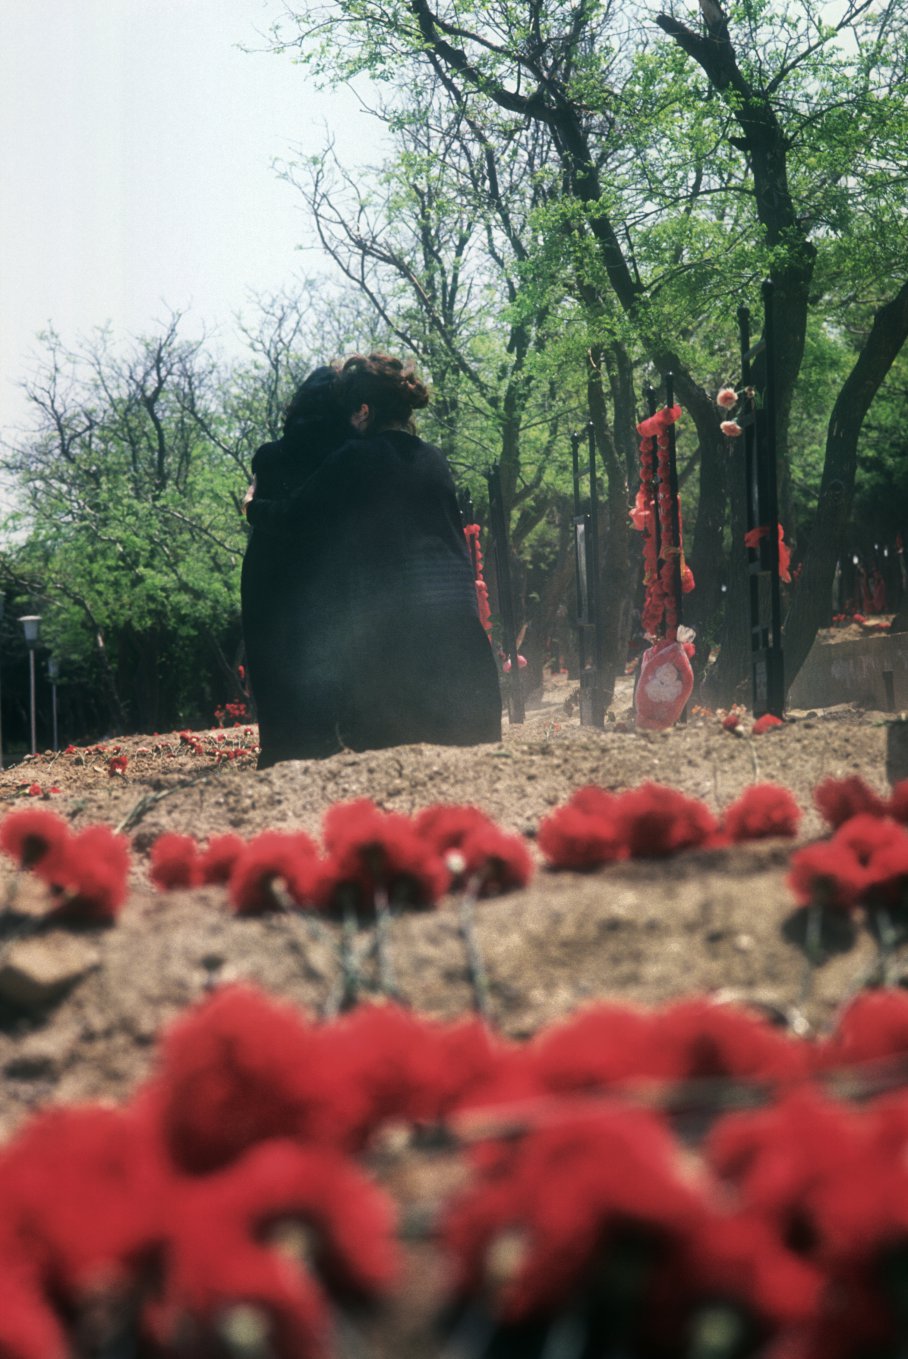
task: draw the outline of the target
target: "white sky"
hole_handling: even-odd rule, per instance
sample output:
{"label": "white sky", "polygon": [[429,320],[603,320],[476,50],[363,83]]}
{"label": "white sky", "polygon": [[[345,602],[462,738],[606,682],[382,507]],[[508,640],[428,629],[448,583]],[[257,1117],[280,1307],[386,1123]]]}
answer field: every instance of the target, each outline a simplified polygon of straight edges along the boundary
{"label": "white sky", "polygon": [[0,437],[22,421],[26,410],[17,385],[31,368],[37,333],[51,323],[67,343],[110,320],[116,337],[146,331],[171,308],[189,310],[186,337],[205,328],[226,352],[237,349],[231,317],[248,303],[249,293],[273,291],[323,267],[316,254],[295,247],[311,239],[301,198],[272,169],[273,160],[320,150],[329,124],[341,159],[351,165],[378,158],[376,122],[360,109],[352,94],[317,92],[308,73],[287,55],[239,51],[237,44],[264,47],[262,35],[285,8],[280,0],[0,0]]}

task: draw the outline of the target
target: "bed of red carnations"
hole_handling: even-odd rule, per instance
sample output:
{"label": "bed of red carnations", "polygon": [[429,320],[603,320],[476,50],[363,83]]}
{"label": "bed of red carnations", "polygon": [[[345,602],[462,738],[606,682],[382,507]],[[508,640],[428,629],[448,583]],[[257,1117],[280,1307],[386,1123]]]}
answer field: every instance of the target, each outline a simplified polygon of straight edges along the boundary
{"label": "bed of red carnations", "polygon": [[[650,1011],[602,1002],[520,1044],[502,1039],[480,1014],[448,1025],[415,1014],[393,998],[393,916],[458,892],[478,1011],[488,999],[470,916],[484,898],[525,885],[535,866],[527,844],[472,807],[435,806],[407,818],[362,799],[330,809],[319,842],[299,831],[218,836],[202,847],[189,836],[162,834],[151,848],[147,872],[160,891],[221,883],[229,909],[242,915],[285,910],[338,938],[344,985],[320,1020],[244,985],[217,989],[163,1033],[153,1074],[124,1107],[65,1106],[34,1115],[0,1152],[0,1356],[5,1359],[238,1355],[282,1359],[366,1351],[369,1315],[403,1286],[400,1238],[419,1236],[446,1261],[447,1293],[438,1315],[438,1353],[522,1359],[762,1356],[766,1359],[854,1359],[905,1354],[908,1333],[908,994],[894,985],[908,886],[908,783],[882,798],[856,777],[821,782],[814,795],[831,835],[791,853],[792,913],[804,921],[805,985],[824,948],[824,922],[869,928],[879,943],[878,965],[826,1034],[793,1033],[759,1013],[694,997]],[[594,871],[610,863],[796,834],[801,811],[786,788],[755,784],[717,818],[704,803],[657,784],[617,794],[586,787],[539,824],[536,845],[549,871]],[[112,927],[129,895],[130,843],[105,825],[76,830],[49,809],[28,805],[0,821],[0,849],[47,888],[47,913],[17,916],[14,887],[5,907],[13,929]],[[382,1158],[392,1136],[414,1155],[460,1157],[464,1182],[434,1205],[430,1220],[413,1221],[381,1184]],[[366,998],[362,967],[367,946],[376,951],[381,997]]]}

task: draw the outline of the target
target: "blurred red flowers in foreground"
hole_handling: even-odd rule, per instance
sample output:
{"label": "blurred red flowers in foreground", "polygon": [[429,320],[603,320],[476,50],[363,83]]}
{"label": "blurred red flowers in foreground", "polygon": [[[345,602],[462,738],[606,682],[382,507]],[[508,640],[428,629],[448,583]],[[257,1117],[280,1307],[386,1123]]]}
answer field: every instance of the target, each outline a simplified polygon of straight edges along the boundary
{"label": "blurred red flowers in foreground", "polygon": [[[908,1063],[908,994],[882,990],[857,997],[822,1042],[787,1037],[756,1014],[694,996],[651,1011],[613,1003],[594,1006],[518,1045],[499,1038],[475,1020],[444,1024],[392,1006],[365,1007],[329,1024],[315,1024],[295,1008],[246,986],[231,986],[195,1005],[165,1033],[156,1070],[124,1109],[74,1105],[34,1116],[0,1152],[0,1354],[17,1359],[61,1359],[79,1349],[89,1317],[102,1349],[129,1327],[132,1353],[178,1357],[191,1333],[198,1353],[234,1352],[239,1335],[262,1335],[277,1359],[328,1355],[336,1313],[382,1301],[401,1274],[392,1202],[357,1163],[382,1129],[445,1121],[448,1141],[466,1140],[468,1178],[447,1194],[431,1236],[448,1255],[451,1308],[479,1308],[517,1357],[522,1337],[555,1335],[568,1318],[583,1319],[607,1351],[619,1335],[626,1355],[687,1359],[690,1338],[717,1308],[740,1340],[735,1355],[799,1354],[851,1359],[897,1352],[900,1275],[889,1267],[908,1250],[908,1091],[889,1092],[893,1066]],[[865,1079],[865,1101],[852,1107],[829,1095],[846,1070]]]}

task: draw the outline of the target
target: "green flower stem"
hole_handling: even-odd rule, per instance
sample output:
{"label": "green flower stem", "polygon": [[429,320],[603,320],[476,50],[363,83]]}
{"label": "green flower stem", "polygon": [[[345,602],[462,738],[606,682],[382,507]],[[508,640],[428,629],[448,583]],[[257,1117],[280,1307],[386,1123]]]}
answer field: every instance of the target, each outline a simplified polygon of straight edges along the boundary
{"label": "green flower stem", "polygon": [[822,905],[813,901],[807,909],[807,920],[805,946],[805,966],[797,1006],[797,1010],[802,1010],[807,1004],[811,994],[815,969],[822,961]]}
{"label": "green flower stem", "polygon": [[468,883],[461,897],[459,912],[459,927],[465,948],[468,971],[473,993],[473,1005],[475,1010],[483,1019],[488,1020],[490,1016],[490,1005],[488,979],[475,928],[475,907],[482,880],[476,877]]}
{"label": "green flower stem", "polygon": [[899,941],[899,936],[893,924],[889,910],[884,907],[876,907],[874,913],[879,943],[879,973],[881,984],[885,986],[891,984],[895,951]]}
{"label": "green flower stem", "polygon": [[379,987],[381,994],[392,998],[396,993],[393,964],[390,947],[390,925],[393,917],[389,906],[387,893],[384,887],[375,887],[374,902],[376,920],[375,927],[375,949],[377,956]]}

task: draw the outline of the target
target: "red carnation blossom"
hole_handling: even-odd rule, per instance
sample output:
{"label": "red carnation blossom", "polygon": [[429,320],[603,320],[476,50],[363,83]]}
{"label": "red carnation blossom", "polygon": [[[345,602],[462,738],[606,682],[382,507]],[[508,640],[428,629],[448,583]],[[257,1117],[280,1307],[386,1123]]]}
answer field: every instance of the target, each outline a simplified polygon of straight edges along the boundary
{"label": "red carnation blossom", "polygon": [[323,1108],[310,1120],[310,1136],[357,1153],[365,1147],[376,1129],[384,1123],[412,1122],[430,1117],[435,1107],[434,1089],[441,1076],[438,1067],[436,1043],[437,1025],[395,1004],[361,1006],[316,1033],[319,1061],[332,1075],[330,1090]]}
{"label": "red carnation blossom", "polygon": [[43,789],[41,785],[37,783],[32,783],[26,790],[28,797],[36,797],[43,796]]}
{"label": "red carnation blossom", "polygon": [[607,817],[615,815],[619,809],[621,799],[613,793],[595,785],[586,785],[575,791],[571,796],[567,805],[586,814]]}
{"label": "red carnation blossom", "polygon": [[434,905],[449,885],[449,872],[440,856],[421,838],[408,818],[394,813],[384,813],[367,799],[332,806],[325,816],[323,838],[330,857],[321,886],[321,898],[326,905],[335,906],[349,893],[358,906],[372,907],[376,891],[386,891],[389,900],[420,906]]}
{"label": "red carnation blossom", "polygon": [[886,804],[886,813],[901,824],[908,825],[908,780],[902,780],[893,786],[890,798]]}
{"label": "red carnation blossom", "polygon": [[245,844],[241,837],[231,832],[211,838],[199,857],[199,867],[202,884],[224,885],[228,883],[235,864]]}
{"label": "red carnation blossom", "polygon": [[840,1066],[887,1058],[908,1056],[908,993],[899,989],[881,989],[859,993],[839,1016],[834,1032],[821,1046],[821,1066]]}
{"label": "red carnation blossom", "polygon": [[38,1281],[20,1259],[21,1250],[11,1246],[8,1253],[0,1254],[0,1276],[3,1280],[3,1306],[0,1310],[0,1353],[7,1359],[69,1359],[72,1353],[59,1321]]}
{"label": "red carnation blossom", "polygon": [[814,790],[814,803],[826,822],[835,829],[853,816],[864,813],[875,816],[883,816],[887,810],[885,801],[856,774],[839,779],[829,777],[820,782]]}
{"label": "red carnation blossom", "polygon": [[718,829],[718,823],[710,810],[703,802],[688,797],[672,788],[654,783],[646,783],[624,794],[620,801],[620,820],[631,857],[663,857],[708,844]]}
{"label": "red carnation blossom", "polygon": [[799,1257],[785,1242],[782,1235],[758,1215],[741,1213],[732,1216],[710,1215],[704,1218],[685,1256],[688,1276],[682,1280],[691,1302],[708,1305],[718,1299],[741,1308],[765,1340],[782,1334],[787,1342],[793,1328],[802,1327],[815,1317],[823,1295],[824,1273],[815,1265]]}
{"label": "red carnation blossom", "polygon": [[533,862],[522,836],[509,833],[492,824],[473,831],[465,838],[460,847],[465,866],[464,874],[467,881],[477,884],[478,895],[484,897],[495,895],[527,885],[533,874]]}
{"label": "red carnation blossom", "polygon": [[303,832],[282,832],[271,830],[262,832],[244,845],[234,862],[229,879],[229,898],[236,912],[242,915],[259,915],[281,907],[273,889],[279,883],[297,905],[312,904],[317,894],[320,871],[317,848],[313,840]]}
{"label": "red carnation blossom", "polygon": [[752,730],[752,736],[759,736],[784,725],[783,720],[771,713],[766,713],[759,718],[753,723]]}
{"label": "red carnation blossom", "polygon": [[272,1141],[253,1150],[232,1168],[188,1186],[175,1197],[168,1269],[163,1298],[156,1308],[156,1333],[165,1346],[178,1342],[190,1317],[210,1342],[234,1305],[259,1309],[267,1320],[270,1345],[278,1359],[318,1359],[329,1351],[330,1327],[329,1300],[344,1306],[373,1300],[386,1292],[398,1268],[393,1209],[387,1196],[367,1180],[357,1167],[328,1148],[304,1148],[285,1141]]}
{"label": "red carnation blossom", "polygon": [[724,730],[734,731],[740,727],[742,718],[742,714],[736,710],[730,710],[722,719],[722,726]]}
{"label": "red carnation blossom", "polygon": [[567,1020],[545,1029],[532,1041],[528,1054],[543,1086],[552,1091],[573,1092],[595,1089],[638,1078],[643,1074],[650,1047],[654,1021],[649,1012],[616,1003],[603,1002],[581,1011]]}
{"label": "red carnation blossom", "polygon": [[839,826],[832,838],[831,844],[849,850],[864,868],[868,868],[878,854],[908,842],[908,833],[897,823],[886,817],[865,813],[860,813],[850,818]]}
{"label": "red carnation blossom", "polygon": [[538,829],[537,844],[551,867],[584,870],[627,857],[627,847],[619,814],[621,803],[619,798],[606,790],[590,785],[575,791],[565,806],[557,809],[542,821]]}
{"label": "red carnation blossom", "polygon": [[25,1124],[5,1150],[0,1165],[0,1199],[5,1227],[24,1242],[44,1281],[70,1307],[98,1286],[133,1282],[143,1257],[158,1241],[161,1233],[160,1202],[167,1175],[136,1112],[86,1105],[48,1110]]}
{"label": "red carnation blossom", "polygon": [[[661,1122],[647,1112],[614,1107],[579,1118],[567,1118],[526,1136],[508,1155],[495,1158],[467,1192],[449,1208],[442,1230],[443,1240],[456,1265],[455,1287],[461,1296],[492,1292],[493,1311],[509,1322],[547,1315],[584,1298],[594,1272],[609,1269],[608,1253],[614,1250],[616,1266],[628,1231],[641,1246],[650,1245],[655,1261],[683,1247],[705,1206],[682,1170],[673,1140]],[[647,1309],[641,1307],[639,1325]]]}
{"label": "red carnation blossom", "polygon": [[487,814],[477,807],[470,805],[455,805],[437,804],[419,811],[414,818],[413,824],[417,833],[427,841],[438,854],[443,855],[446,850],[459,847],[470,832],[495,824]]}
{"label": "red carnation blossom", "polygon": [[428,1097],[423,1117],[440,1122],[458,1112],[481,1110],[504,1104],[518,1104],[541,1094],[541,1087],[528,1059],[528,1050],[525,1045],[509,1042],[493,1032],[476,1016],[428,1031],[428,1050],[432,1060],[433,1075],[425,1093]]}
{"label": "red carnation blossom", "polygon": [[537,835],[537,843],[548,864],[553,868],[583,870],[628,857],[623,827],[616,817],[609,818],[588,814],[569,804],[554,811],[540,823]]}
{"label": "red carnation blossom", "polygon": [[775,1028],[761,1016],[741,1007],[719,1004],[707,998],[693,997],[667,1006],[653,1017],[645,1074],[656,1078],[682,1081],[731,1077],[786,1082],[806,1075],[809,1054],[806,1045]]}
{"label": "red carnation blossom", "polygon": [[105,824],[87,827],[70,839],[61,862],[48,877],[53,887],[62,897],[52,914],[70,923],[108,925],[115,921],[127,897],[130,854],[128,841]]}
{"label": "red carnation blossom", "polygon": [[200,1175],[227,1165],[256,1143],[274,1137],[306,1135],[314,1113],[322,1110],[335,1086],[335,1074],[320,1058],[319,1044],[299,1011],[248,986],[234,985],[218,991],[180,1017],[164,1035],[157,1075],[144,1094],[155,1113],[169,1155],[182,1171]]}
{"label": "red carnation blossom", "polygon": [[878,906],[897,911],[903,910],[908,904],[908,833],[875,851],[866,867],[865,902],[870,907]]}
{"label": "red carnation blossom", "polygon": [[736,801],[726,808],[722,818],[722,827],[733,843],[776,836],[792,837],[796,835],[802,813],[793,795],[786,787],[769,783],[748,786]]}
{"label": "red carnation blossom", "polygon": [[109,776],[120,776],[125,775],[129,761],[127,755],[115,755],[108,760],[107,771]]}
{"label": "red carnation blossom", "polygon": [[792,855],[786,881],[800,907],[814,905],[848,911],[858,904],[864,888],[865,873],[855,855],[846,847],[829,842],[813,844],[797,851]]}
{"label": "red carnation blossom", "polygon": [[52,812],[38,809],[10,812],[0,823],[0,848],[17,862],[21,869],[43,869],[42,876],[54,870],[72,836],[68,823]]}
{"label": "red carnation blossom", "polygon": [[798,1242],[803,1255],[819,1260],[835,1234],[828,1198],[829,1185],[846,1178],[858,1192],[864,1164],[871,1149],[870,1128],[854,1110],[828,1099],[807,1086],[788,1093],[771,1107],[724,1116],[707,1139],[707,1157],[717,1174],[734,1185],[741,1205],[775,1224],[785,1239]]}
{"label": "red carnation blossom", "polygon": [[165,832],[157,838],[152,847],[150,855],[150,877],[155,886],[162,891],[193,887],[201,881],[197,841],[191,836]]}

